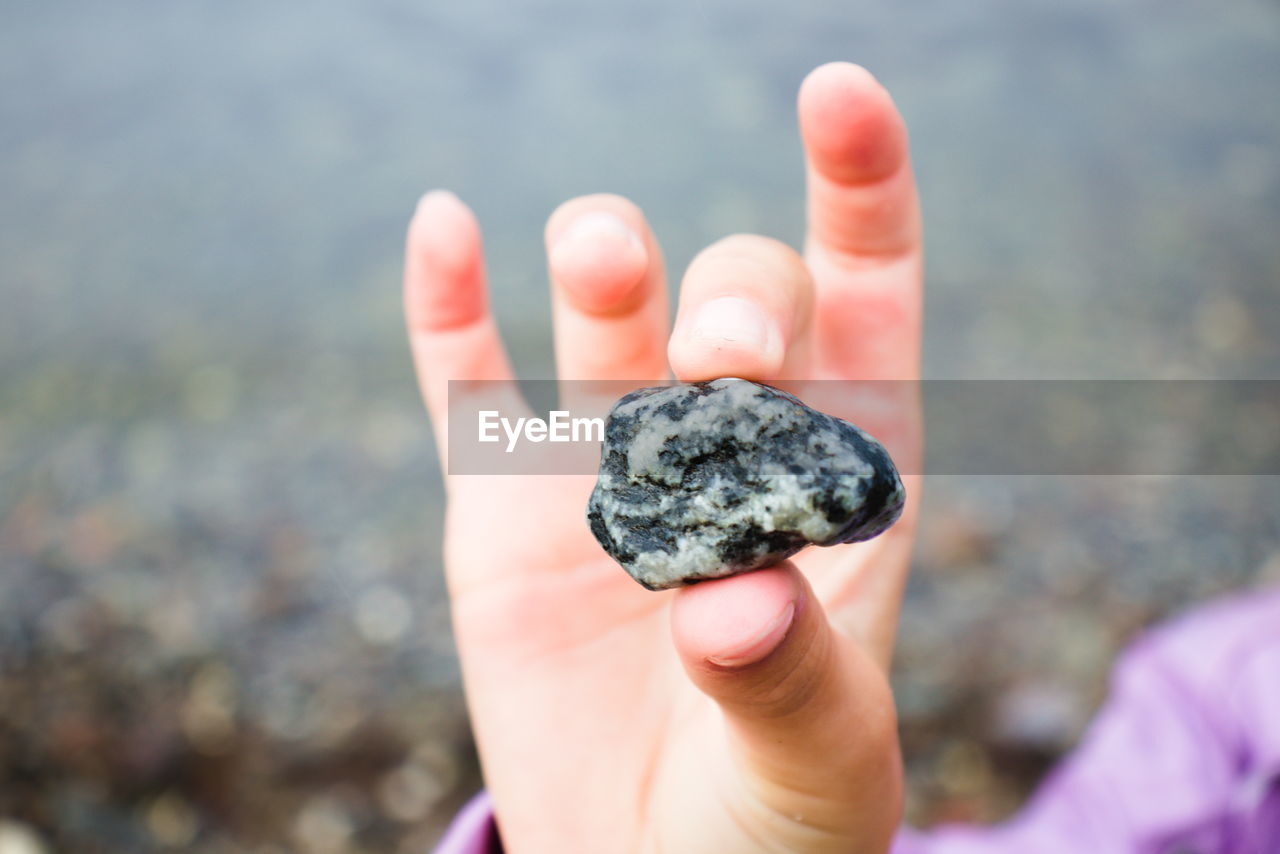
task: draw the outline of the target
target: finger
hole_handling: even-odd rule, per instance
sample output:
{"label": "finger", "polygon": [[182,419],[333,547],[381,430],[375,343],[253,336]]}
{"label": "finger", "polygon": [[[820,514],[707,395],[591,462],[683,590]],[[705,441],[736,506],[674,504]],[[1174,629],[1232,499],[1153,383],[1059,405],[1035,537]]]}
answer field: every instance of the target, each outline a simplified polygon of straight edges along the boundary
{"label": "finger", "polygon": [[893,527],[872,541],[825,549],[813,549],[805,554],[804,567],[833,624],[857,640],[863,649],[887,672],[891,662],[920,504],[918,497],[923,481],[918,475],[902,475],[903,481],[909,497],[903,515]]}
{"label": "finger", "polygon": [[672,369],[682,381],[697,381],[727,376],[766,381],[799,374],[807,367],[812,280],[802,260],[791,248],[773,239],[752,235],[735,235],[717,242],[700,253],[689,266],[682,283],[677,318],[667,352]]}
{"label": "finger", "polygon": [[866,69],[847,63],[831,63],[814,70],[801,85],[798,101],[799,122],[807,158],[808,220],[805,255],[816,282],[814,347],[820,364],[836,376],[907,379],[918,375],[922,264],[920,215],[904,123],[889,95]]}
{"label": "finger", "polygon": [[754,802],[764,805],[770,839],[800,841],[817,829],[861,842],[848,850],[885,850],[897,822],[901,796],[895,721],[885,673],[850,640],[834,631],[804,577],[788,562],[774,568],[684,588],[676,595],[671,617],[674,642],[685,669],[695,686],[718,704],[725,717],[731,744]]}
{"label": "finger", "polygon": [[405,310],[413,359],[421,390],[431,417],[442,459],[447,447],[449,381],[454,380],[511,380],[512,375],[499,335],[488,307],[480,232],[473,213],[455,196],[447,191],[433,191],[422,198],[408,228],[404,281]]}
{"label": "finger", "polygon": [[639,208],[622,197],[603,194],[576,198],[560,206],[549,219],[545,235],[552,288],[555,346],[558,374],[562,380],[592,380],[611,379],[659,381],[667,375],[665,348],[668,320],[665,281],[661,251]]}

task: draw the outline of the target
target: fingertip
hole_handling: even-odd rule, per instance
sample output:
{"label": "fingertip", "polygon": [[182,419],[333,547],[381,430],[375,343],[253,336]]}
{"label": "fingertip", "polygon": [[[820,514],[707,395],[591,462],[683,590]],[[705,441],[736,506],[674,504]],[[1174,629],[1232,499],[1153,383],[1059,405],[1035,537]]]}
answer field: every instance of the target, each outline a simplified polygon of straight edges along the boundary
{"label": "fingertip", "polygon": [[644,296],[642,287],[649,265],[649,257],[642,238],[620,217],[608,211],[590,211],[569,222],[557,234],[550,234],[548,259],[552,278],[576,307],[593,315],[629,311]]}
{"label": "fingertip", "polygon": [[777,379],[786,370],[797,369],[806,357],[813,284],[804,262],[794,250],[779,241],[755,235],[741,234],[721,239],[698,254],[690,264],[682,283],[680,308],[668,348],[668,360],[675,375],[685,383],[730,376],[768,382]]}
{"label": "fingertip", "polygon": [[411,239],[437,271],[454,273],[465,272],[472,268],[480,256],[480,235],[478,223],[472,210],[453,193],[447,190],[437,189],[424,194],[418,202],[410,229]]}
{"label": "fingertip", "polygon": [[677,649],[687,667],[700,670],[737,670],[762,662],[778,649],[794,624],[803,589],[795,570],[789,563],[777,567],[697,584],[678,591],[671,612],[673,638]]}
{"label": "fingertip", "polygon": [[466,206],[454,192],[443,188],[436,188],[426,192],[420,197],[416,206],[415,214],[419,214],[432,209],[441,207],[466,209]]}
{"label": "fingertip", "polygon": [[454,194],[446,190],[433,190],[420,197],[408,229],[406,271],[406,300],[411,328],[425,330],[437,330],[464,326],[484,316],[487,307],[483,279],[483,253],[479,225],[473,212]]}
{"label": "fingertip", "polygon": [[668,344],[668,360],[675,375],[683,382],[697,382],[727,376],[735,376],[761,381],[773,379],[780,371],[785,360],[786,340],[776,321],[756,301],[733,295],[726,295],[711,299],[694,309],[691,318],[681,317]]}
{"label": "fingertip", "polygon": [[544,233],[551,287],[557,373],[561,380],[632,379],[656,382],[667,375],[663,346],[668,336],[665,277],[660,246],[639,207],[620,195],[601,193],[574,198],[561,204],[548,219]]}
{"label": "fingertip", "polygon": [[863,66],[852,62],[840,60],[828,62],[816,67],[805,76],[800,88],[800,99],[802,104],[808,99],[830,90],[855,86],[875,87],[879,85],[873,74]]}
{"label": "fingertip", "polygon": [[886,89],[864,67],[848,62],[832,62],[819,67],[810,73],[801,84],[797,101],[800,129],[811,164],[822,174],[834,181],[849,184],[869,183],[890,176],[906,161],[907,142],[905,125]]}
{"label": "fingertip", "polygon": [[434,225],[438,225],[453,221],[464,222],[474,226],[476,221],[474,214],[469,207],[452,191],[437,188],[424,193],[419,199],[416,205],[412,222]]}

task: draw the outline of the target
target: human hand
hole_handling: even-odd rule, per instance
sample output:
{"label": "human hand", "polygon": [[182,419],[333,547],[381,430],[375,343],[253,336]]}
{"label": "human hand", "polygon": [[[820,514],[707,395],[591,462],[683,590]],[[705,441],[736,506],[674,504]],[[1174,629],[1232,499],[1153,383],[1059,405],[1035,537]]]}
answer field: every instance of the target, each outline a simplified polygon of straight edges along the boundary
{"label": "human hand", "polygon": [[[901,815],[901,770],[887,669],[914,529],[919,484],[907,478],[908,509],[897,526],[873,542],[805,551],[779,567],[658,594],[641,589],[603,552],[587,528],[584,511],[594,478],[581,476],[449,475],[444,551],[455,631],[474,730],[505,847],[516,854],[547,852],[885,852]],[[617,379],[656,385],[672,373],[685,382],[730,375],[758,379],[917,379],[919,371],[922,260],[919,215],[904,126],[888,95],[863,68],[841,63],[819,67],[801,86],[798,113],[807,156],[808,224],[804,258],[774,240],[738,234],[698,254],[683,277],[677,321],[670,337],[661,252],[639,209],[615,195],[577,198],[558,208],[546,226],[560,379]],[[472,213],[449,193],[426,195],[408,231],[404,294],[413,358],[444,456],[449,379],[504,380],[513,377],[487,305],[479,231]],[[895,453],[920,441],[914,418],[869,427]]]}

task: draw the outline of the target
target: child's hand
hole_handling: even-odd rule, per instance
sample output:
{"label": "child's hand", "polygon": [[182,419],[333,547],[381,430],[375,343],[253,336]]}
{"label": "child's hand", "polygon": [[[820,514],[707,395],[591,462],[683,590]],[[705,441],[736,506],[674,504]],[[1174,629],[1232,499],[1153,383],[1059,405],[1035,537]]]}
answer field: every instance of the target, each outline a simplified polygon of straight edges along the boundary
{"label": "child's hand", "polygon": [[[888,534],[867,544],[806,551],[792,564],[662,594],[644,591],[602,552],[584,522],[591,477],[450,476],[445,555],[457,639],[476,737],[507,851],[695,853],[885,851],[900,818],[901,784],[895,717],[886,674],[913,532],[918,483],[908,480],[909,512]],[[798,111],[808,159],[808,232],[804,258],[767,237],[737,236],[716,243],[693,260],[682,284],[678,318],[669,340],[661,252],[639,209],[617,196],[582,197],[564,204],[547,223],[558,367],[561,378],[662,381],[670,368],[681,381],[716,377],[910,379],[919,376],[922,236],[904,126],[887,93],[862,68],[834,63],[816,70],[801,88]],[[512,375],[487,306],[479,234],[473,215],[448,193],[426,196],[408,231],[405,296],[413,353],[427,404],[443,446],[448,379],[510,379]],[[872,428],[892,449],[916,444],[913,422]]]}

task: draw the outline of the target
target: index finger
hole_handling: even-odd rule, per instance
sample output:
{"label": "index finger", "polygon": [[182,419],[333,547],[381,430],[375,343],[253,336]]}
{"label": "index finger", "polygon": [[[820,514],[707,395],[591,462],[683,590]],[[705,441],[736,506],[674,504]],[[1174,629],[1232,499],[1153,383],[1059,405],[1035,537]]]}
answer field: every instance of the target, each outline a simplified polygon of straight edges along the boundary
{"label": "index finger", "polygon": [[798,100],[800,128],[805,147],[808,196],[805,258],[815,278],[815,339],[817,362],[825,375],[866,379],[912,379],[919,375],[920,321],[922,294],[921,225],[905,125],[887,91],[864,68],[848,63],[831,63],[814,70],[802,84]]}

